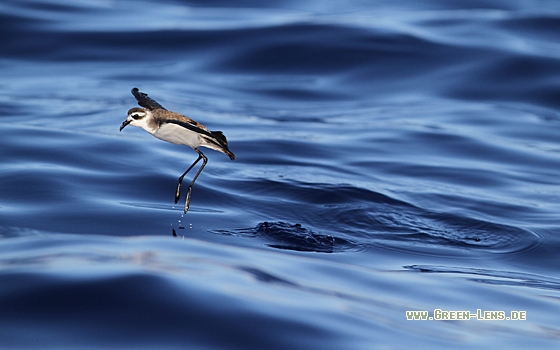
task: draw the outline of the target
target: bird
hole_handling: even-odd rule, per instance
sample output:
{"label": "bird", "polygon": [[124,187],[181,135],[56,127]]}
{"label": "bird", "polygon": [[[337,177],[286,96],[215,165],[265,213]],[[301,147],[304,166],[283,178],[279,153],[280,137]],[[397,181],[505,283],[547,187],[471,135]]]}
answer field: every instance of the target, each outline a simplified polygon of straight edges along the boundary
{"label": "bird", "polygon": [[210,131],[202,124],[186,116],[166,109],[160,104],[150,97],[146,93],[140,92],[138,88],[134,88],[130,91],[136,99],[140,107],[136,107],[129,109],[127,118],[120,127],[120,131],[129,125],[140,127],[155,137],[162,140],[175,144],[188,146],[198,153],[198,157],[192,164],[178,179],[178,183],[175,195],[175,204],[179,202],[183,179],[202,158],[203,162],[190,184],[188,188],[184,210],[185,215],[189,209],[192,189],[195,182],[209,160],[201,151],[199,147],[206,147],[225,154],[233,161],[236,156],[228,149],[228,142],[224,134],[220,131]]}

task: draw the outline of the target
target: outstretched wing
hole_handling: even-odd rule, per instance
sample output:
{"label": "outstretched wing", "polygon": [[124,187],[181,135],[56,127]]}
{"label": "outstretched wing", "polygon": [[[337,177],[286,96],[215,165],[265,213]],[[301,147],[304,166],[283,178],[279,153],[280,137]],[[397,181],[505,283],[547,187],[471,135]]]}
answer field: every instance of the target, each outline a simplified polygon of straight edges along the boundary
{"label": "outstretched wing", "polygon": [[166,109],[157,102],[148,96],[148,94],[139,91],[138,88],[133,88],[131,91],[140,106],[148,109],[149,110],[161,109],[166,110]]}

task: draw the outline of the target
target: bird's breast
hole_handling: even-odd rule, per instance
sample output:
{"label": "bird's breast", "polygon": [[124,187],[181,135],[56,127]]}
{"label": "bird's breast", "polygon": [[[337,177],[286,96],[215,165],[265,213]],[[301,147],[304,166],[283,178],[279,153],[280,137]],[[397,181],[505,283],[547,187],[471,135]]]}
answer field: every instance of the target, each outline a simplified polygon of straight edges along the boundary
{"label": "bird's breast", "polygon": [[160,126],[152,135],[162,140],[176,144],[188,145],[193,148],[200,146],[200,142],[198,133],[182,127],[176,124],[167,123]]}

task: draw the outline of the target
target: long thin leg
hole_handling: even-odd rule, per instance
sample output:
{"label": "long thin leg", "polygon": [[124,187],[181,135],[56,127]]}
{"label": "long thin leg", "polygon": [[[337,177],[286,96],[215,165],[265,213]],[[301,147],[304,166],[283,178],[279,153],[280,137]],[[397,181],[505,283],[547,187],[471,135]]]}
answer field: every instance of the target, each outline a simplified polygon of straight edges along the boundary
{"label": "long thin leg", "polygon": [[200,151],[196,148],[195,149],[199,154],[199,158],[197,161],[197,163],[201,156],[203,159],[203,163],[196,174],[189,186],[188,189],[185,206],[184,211],[185,215],[187,211],[188,211],[190,203],[191,194],[192,188],[196,180],[207,163],[208,161],[207,157]]}
{"label": "long thin leg", "polygon": [[180,193],[183,179],[188,172],[203,158],[203,156],[200,151],[196,150],[199,154],[199,156],[195,162],[180,176],[178,180],[178,184],[175,197],[175,204],[177,203],[180,197]]}

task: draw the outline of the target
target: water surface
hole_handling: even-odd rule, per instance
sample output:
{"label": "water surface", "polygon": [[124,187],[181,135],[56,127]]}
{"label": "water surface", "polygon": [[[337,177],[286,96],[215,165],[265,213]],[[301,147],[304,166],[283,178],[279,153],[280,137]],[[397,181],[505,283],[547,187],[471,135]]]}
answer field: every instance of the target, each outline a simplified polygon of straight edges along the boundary
{"label": "water surface", "polygon": [[[0,5],[0,112],[0,281],[0,343],[3,348],[290,348],[353,349],[423,347],[437,348],[554,347],[560,335],[557,254],[559,250],[560,90],[560,5],[551,1],[416,1],[412,2],[248,1],[232,4],[220,1],[28,1],[6,1]],[[194,186],[190,211],[183,215],[184,194],[177,206],[172,203],[177,179],[197,157],[190,148],[166,143],[135,127],[118,130],[135,101],[129,90],[136,86],[170,110],[185,114],[214,130],[223,130],[237,159],[233,162],[221,153],[205,150],[209,163]],[[431,317],[435,309],[471,311],[526,311],[526,321],[406,321],[406,311],[428,311]]]}

